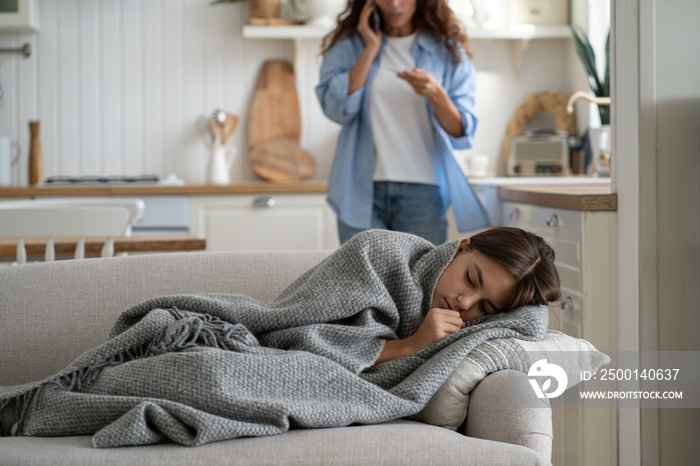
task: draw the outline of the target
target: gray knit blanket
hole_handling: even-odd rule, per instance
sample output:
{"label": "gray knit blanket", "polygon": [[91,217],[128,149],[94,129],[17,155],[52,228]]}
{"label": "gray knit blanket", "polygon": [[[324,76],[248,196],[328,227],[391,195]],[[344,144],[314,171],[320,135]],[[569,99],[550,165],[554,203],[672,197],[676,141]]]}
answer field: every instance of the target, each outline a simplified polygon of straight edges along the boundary
{"label": "gray knit blanket", "polygon": [[464,329],[411,356],[374,365],[387,339],[406,338],[416,331],[429,309],[437,279],[458,250],[457,240],[438,247],[413,235],[376,230],[359,234],[291,284],[273,302],[265,303],[237,294],[178,295],[154,298],[122,312],[105,343],[87,352],[63,370],[46,380],[14,387],[0,387],[0,410],[13,401],[19,408],[19,434],[35,436],[92,435],[94,447],[141,445],[170,441],[192,446],[244,436],[265,436],[279,434],[293,428],[317,428],[376,423],[413,416],[421,410],[461,361],[480,343],[497,338],[542,339],[547,329],[546,307],[529,307],[472,321]]}

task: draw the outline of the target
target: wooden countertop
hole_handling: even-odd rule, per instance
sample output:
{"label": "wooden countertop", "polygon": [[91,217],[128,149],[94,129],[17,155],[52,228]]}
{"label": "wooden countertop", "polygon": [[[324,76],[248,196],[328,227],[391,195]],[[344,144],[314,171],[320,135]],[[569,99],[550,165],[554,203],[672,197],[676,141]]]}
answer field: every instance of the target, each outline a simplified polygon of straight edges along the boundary
{"label": "wooden countertop", "polygon": [[[192,236],[179,236],[175,235],[159,236],[146,236],[114,237],[114,248],[115,254],[126,252],[155,252],[204,250],[206,246],[206,240]],[[56,256],[68,255],[73,256],[78,239],[74,237],[54,237],[54,248]],[[28,237],[24,239],[27,256],[43,256],[46,245],[46,238],[38,237]],[[0,238],[0,260],[7,259],[14,260],[16,253],[17,240],[13,238]],[[99,256],[103,245],[105,241],[105,237],[85,237],[85,257]]]}
{"label": "wooden countertop", "polygon": [[569,209],[583,211],[617,211],[617,198],[616,193],[612,193],[610,185],[582,184],[580,185],[525,185],[503,186],[499,188],[499,196],[501,200],[511,201],[550,207]]}
{"label": "wooden countertop", "polygon": [[0,186],[0,198],[51,196],[83,196],[154,195],[208,195],[282,193],[298,194],[313,193],[325,193],[327,185],[326,180],[313,180],[297,182],[284,182],[276,183],[261,181],[241,182],[228,185],[202,185],[186,184],[181,186],[150,184],[101,184],[79,185],[74,184],[23,186]]}
{"label": "wooden countertop", "polygon": [[[327,183],[325,180],[276,183],[262,181],[253,181],[236,183],[228,185],[201,185],[187,184],[182,186],[152,185],[42,185],[21,187],[17,186],[0,186],[0,198],[21,198],[47,196],[115,196],[124,195],[132,196],[155,195],[209,195],[287,193],[291,194],[326,193]],[[617,208],[617,196],[610,191],[610,185],[588,184],[578,184],[562,185],[518,185],[500,186],[499,191],[500,199],[545,206],[588,211],[602,210],[614,212]]]}

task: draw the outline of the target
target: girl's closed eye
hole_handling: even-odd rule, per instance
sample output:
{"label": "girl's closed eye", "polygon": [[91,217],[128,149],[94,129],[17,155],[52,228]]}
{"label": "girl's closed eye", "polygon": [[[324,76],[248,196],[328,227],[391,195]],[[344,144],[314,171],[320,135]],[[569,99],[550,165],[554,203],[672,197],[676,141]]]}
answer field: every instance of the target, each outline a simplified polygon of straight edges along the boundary
{"label": "girl's closed eye", "polygon": [[475,287],[474,283],[471,277],[469,271],[468,273],[467,271],[466,276],[467,281],[471,287]]}

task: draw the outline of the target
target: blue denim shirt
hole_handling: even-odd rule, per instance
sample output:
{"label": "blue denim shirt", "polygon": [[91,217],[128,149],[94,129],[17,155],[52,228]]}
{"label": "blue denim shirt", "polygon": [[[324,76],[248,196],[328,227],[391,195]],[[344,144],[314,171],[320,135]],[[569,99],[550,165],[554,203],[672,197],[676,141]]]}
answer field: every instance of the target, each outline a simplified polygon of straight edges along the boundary
{"label": "blue denim shirt", "polygon": [[[375,151],[370,114],[369,90],[378,71],[380,59],[386,44],[385,36],[380,51],[371,66],[365,86],[348,96],[349,72],[364,51],[364,41],[358,33],[350,37],[341,39],[328,51],[320,69],[320,81],[315,90],[324,114],[332,120],[342,125],[328,181],[327,201],[338,217],[350,227],[362,229],[369,228],[373,202],[373,179],[375,160]],[[439,123],[427,99],[428,112],[433,133],[435,152],[430,156],[445,207],[452,205],[458,229],[463,232],[489,226],[488,216],[452,154],[452,149],[465,149],[471,147],[477,121],[473,112],[475,89],[475,71],[471,60],[465,55],[459,63],[453,62],[443,42],[428,35],[419,34],[412,52],[417,67],[429,72],[438,79],[461,114],[464,133],[456,138],[446,133]]]}

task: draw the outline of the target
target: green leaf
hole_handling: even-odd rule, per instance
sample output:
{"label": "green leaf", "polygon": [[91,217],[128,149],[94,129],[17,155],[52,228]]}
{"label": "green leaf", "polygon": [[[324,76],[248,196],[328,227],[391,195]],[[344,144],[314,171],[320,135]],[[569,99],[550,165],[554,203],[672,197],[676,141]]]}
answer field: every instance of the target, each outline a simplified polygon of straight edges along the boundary
{"label": "green leaf", "polygon": [[595,54],[591,46],[587,36],[583,30],[575,26],[571,26],[570,28],[574,37],[577,53],[589,77],[589,83],[594,94],[598,96],[607,96],[607,89],[600,81],[596,68],[596,63]]}
{"label": "green leaf", "polygon": [[611,109],[609,105],[598,105],[598,109],[601,122],[602,125],[610,124],[610,119]]}
{"label": "green leaf", "polygon": [[610,67],[609,60],[610,38],[610,32],[609,30],[606,41],[605,52],[605,65],[603,85],[604,89],[603,88],[604,93],[603,96],[610,96]]}

